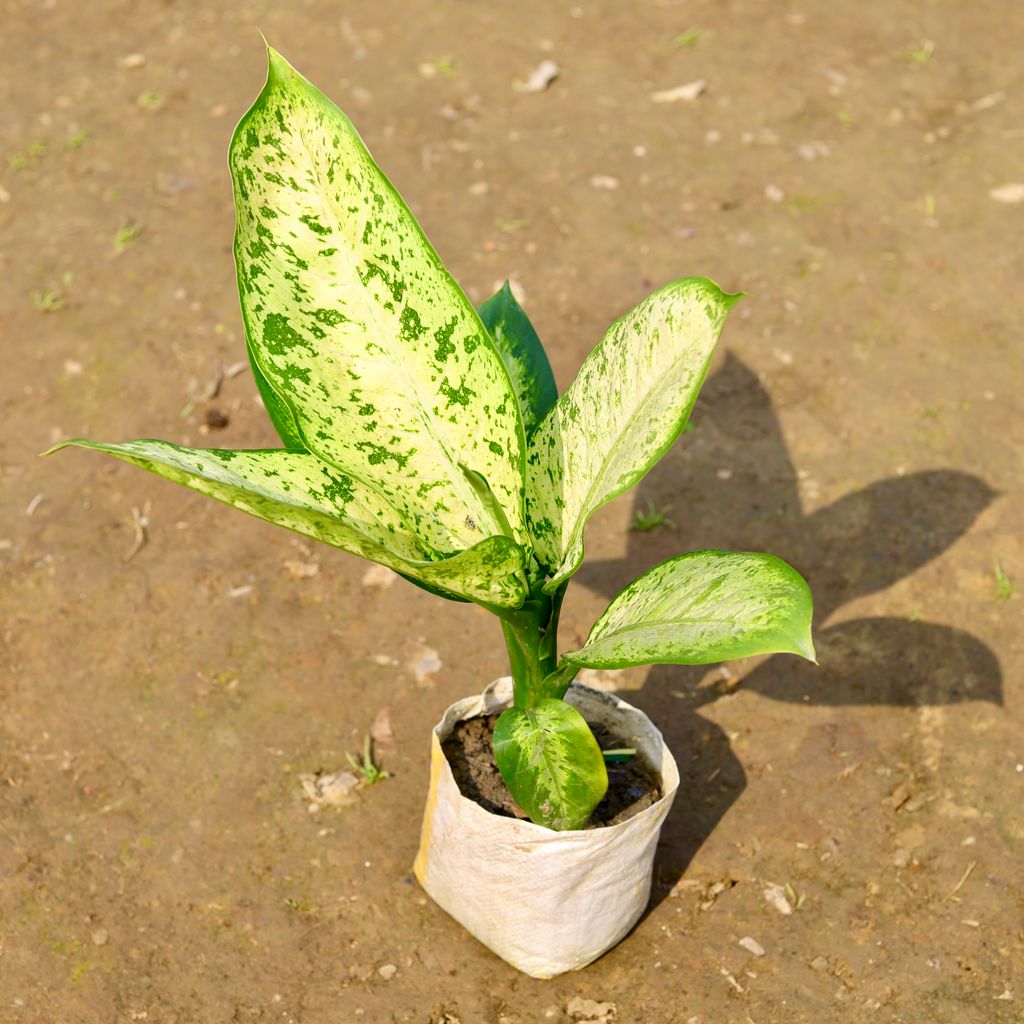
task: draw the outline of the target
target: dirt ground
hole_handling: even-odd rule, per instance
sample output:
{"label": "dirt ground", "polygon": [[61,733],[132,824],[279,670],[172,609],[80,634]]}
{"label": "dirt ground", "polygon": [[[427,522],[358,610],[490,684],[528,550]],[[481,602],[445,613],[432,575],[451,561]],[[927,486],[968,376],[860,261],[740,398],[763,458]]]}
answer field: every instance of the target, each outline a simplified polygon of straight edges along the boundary
{"label": "dirt ground", "polygon": [[[515,3],[143,2],[6,0],[0,11],[0,352],[3,356],[0,543],[0,1022],[202,1024],[206,1022],[508,1024],[589,1019],[656,1024],[820,1024],[825,1021],[984,1024],[1024,1022],[1024,750],[1021,352],[1024,206],[1006,186],[1024,181],[1024,6],[992,0]],[[603,510],[587,532],[589,558],[563,612],[565,646],[580,641],[613,592],[659,559],[698,546],[771,550],[795,563],[815,588],[819,669],[782,657],[698,670],[664,668],[599,675],[659,722],[682,765],[683,785],[663,837],[651,910],[624,943],[585,971],[542,983],[515,973],[427,901],[410,874],[426,783],[429,726],[448,704],[504,672],[500,631],[487,614],[366,573],[366,566],[94,453],[71,451],[41,462],[36,453],[67,435],[257,448],[276,442],[244,360],[230,248],[233,217],[225,154],[232,126],[263,83],[264,55],[256,28],[347,110],[474,301],[509,275],[521,290],[563,387],[612,319],[670,278],[701,273],[749,294],[732,315],[691,431],[636,491]],[[311,810],[299,774],[341,769],[384,708],[395,739],[381,760],[392,774],[347,807]],[[546,92],[514,89],[545,58],[562,70]],[[627,528],[651,501],[672,524],[645,534]],[[651,94],[705,79],[697,99],[655,103]]]}

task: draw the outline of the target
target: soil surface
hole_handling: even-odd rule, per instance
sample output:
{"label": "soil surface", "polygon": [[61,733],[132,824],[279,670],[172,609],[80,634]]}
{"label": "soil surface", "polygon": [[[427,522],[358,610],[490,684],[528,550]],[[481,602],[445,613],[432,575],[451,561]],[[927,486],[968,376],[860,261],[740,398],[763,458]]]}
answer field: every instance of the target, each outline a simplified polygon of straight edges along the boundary
{"label": "soil surface", "polygon": [[[234,0],[6,0],[0,12],[0,403],[0,1020],[5,1024],[203,1024],[207,1022],[525,1024],[601,1019],[640,1024],[1020,1024],[1024,1010],[1024,434],[1021,284],[1024,272],[1024,108],[1024,4],[951,0],[665,0],[503,4]],[[264,57],[257,29],[345,108],[474,302],[511,276],[565,386],[610,322],[663,282],[698,273],[747,296],[732,312],[689,431],[637,488],[602,509],[586,530],[587,558],[562,607],[562,644],[577,649],[611,597],[654,563],[699,547],[773,551],[805,573],[815,593],[818,667],[784,656],[700,668],[668,667],[597,673],[585,681],[622,692],[661,728],[680,765],[682,784],[661,838],[650,912],[619,946],[584,971],[541,983],[515,973],[428,901],[411,876],[429,768],[429,730],[446,706],[508,672],[499,627],[485,610],[435,599],[395,577],[91,451],[36,457],[61,437],[161,437],[181,444],[246,448],[278,444],[247,369],[231,259],[233,216],[225,155],[232,127],[264,83]],[[345,772],[371,730],[387,777],[339,807],[312,797],[306,781]],[[561,73],[542,93],[516,89],[546,59]],[[704,80],[702,95],[666,103],[654,95]],[[628,529],[652,505],[668,522],[646,533]]]}
{"label": "soil surface", "polygon": [[[441,746],[462,794],[493,813],[505,816],[529,819],[527,815],[515,801],[502,779],[493,751],[493,734],[499,715],[490,715],[473,718],[459,722]],[[607,763],[608,789],[605,796],[594,810],[585,828],[590,829],[614,825],[626,820],[655,803],[661,796],[659,778],[640,757],[636,757],[626,763]],[[623,748],[627,742],[599,724],[588,723],[602,751]]]}

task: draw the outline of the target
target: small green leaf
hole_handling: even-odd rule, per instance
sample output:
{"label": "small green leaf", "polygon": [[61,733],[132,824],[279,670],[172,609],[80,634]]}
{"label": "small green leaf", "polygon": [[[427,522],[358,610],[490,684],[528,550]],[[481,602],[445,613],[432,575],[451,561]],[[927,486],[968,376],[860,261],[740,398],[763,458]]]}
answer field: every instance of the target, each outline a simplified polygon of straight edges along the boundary
{"label": "small green leaf", "polygon": [[387,499],[356,478],[336,470],[306,452],[291,452],[278,449],[233,451],[210,449],[188,449],[157,440],[139,440],[116,445],[73,439],[52,450],[71,445],[100,450],[267,521],[386,566],[438,593],[497,607],[518,608],[526,597],[522,581],[524,554],[508,536],[491,536],[452,557],[444,558],[420,545]]}
{"label": "small green leaf", "polygon": [[510,793],[534,822],[557,831],[582,829],[607,790],[608,781],[602,753],[588,725],[576,709],[562,700],[545,699],[530,707],[512,707],[503,712],[495,728],[493,742],[496,761]]}
{"label": "small green leaf", "polygon": [[583,531],[592,513],[639,481],[677,439],[684,428],[702,384],[727,313],[739,296],[729,295],[705,278],[679,280],[658,290],[613,324],[584,362],[576,378],[532,434],[527,445],[526,483],[528,519],[537,559],[554,572],[545,588],[550,594],[577,570],[583,559]]}
{"label": "small green leaf", "polygon": [[597,668],[617,668],[656,663],[702,664],[766,653],[790,652],[815,661],[811,635],[812,595],[804,579],[785,562],[769,554],[699,550],[667,560],[637,579],[614,600],[594,626],[583,648],[563,655],[573,665]]}
{"label": "small green leaf", "polygon": [[229,153],[236,209],[235,255],[240,299],[250,356],[269,412],[287,447],[300,448],[371,486],[385,498],[420,542],[444,555],[469,548],[502,530],[459,468],[464,464],[486,477],[518,541],[525,543],[523,480],[524,435],[515,394],[506,369],[476,311],[441,262],[403,200],[378,167],[346,115],[271,48],[267,84],[235,130]]}
{"label": "small green leaf", "polygon": [[500,290],[478,307],[478,313],[491,336],[508,372],[517,395],[526,435],[530,435],[534,428],[557,400],[557,388],[548,359],[536,331],[506,281]]}

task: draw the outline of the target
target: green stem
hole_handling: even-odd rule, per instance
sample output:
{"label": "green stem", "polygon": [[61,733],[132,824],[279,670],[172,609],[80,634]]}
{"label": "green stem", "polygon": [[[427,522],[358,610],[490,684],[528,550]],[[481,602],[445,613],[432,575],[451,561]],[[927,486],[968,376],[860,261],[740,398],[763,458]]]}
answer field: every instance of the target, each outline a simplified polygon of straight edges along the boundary
{"label": "green stem", "polygon": [[540,580],[520,610],[501,612],[501,623],[509,655],[515,706],[525,708],[534,706],[538,701],[550,695],[543,684],[546,678],[555,670],[557,662],[557,625],[565,587],[560,588],[554,595],[544,595]]}
{"label": "green stem", "polygon": [[579,666],[563,660],[544,681],[545,695],[559,699],[563,698],[566,692],[579,671]]}

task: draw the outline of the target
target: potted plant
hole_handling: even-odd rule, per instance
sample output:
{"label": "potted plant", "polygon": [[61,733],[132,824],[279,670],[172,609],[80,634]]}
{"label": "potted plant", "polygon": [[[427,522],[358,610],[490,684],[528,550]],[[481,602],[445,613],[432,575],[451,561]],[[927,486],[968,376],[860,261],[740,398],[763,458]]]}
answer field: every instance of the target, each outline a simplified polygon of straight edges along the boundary
{"label": "potted plant", "polygon": [[[284,447],[270,450],[192,450],[157,440],[64,442],[107,452],[244,511],[383,565],[438,597],[476,603],[498,616],[509,653],[511,675],[450,708],[434,731],[431,781],[416,872],[430,895],[516,967],[541,978],[585,965],[620,939],[636,921],[648,898],[655,842],[679,780],[674,761],[647,717],[622,701],[572,682],[579,670],[661,663],[703,663],[767,652],[791,652],[812,659],[810,591],[794,569],[768,554],[698,550],[653,567],[615,598],[577,651],[558,650],[558,613],[570,578],[582,562],[584,530],[592,512],[636,483],[681,435],[734,297],[702,277],[676,281],[659,289],[612,325],[561,397],[536,333],[507,285],[476,311],[443,265],[400,196],[378,168],[347,117],[271,48],[266,85],[233,134],[229,158],[235,193],[237,278],[252,373]],[[518,817],[493,813],[462,793],[441,747],[461,722],[492,715],[493,755]],[[608,788],[607,759],[632,759],[653,778],[650,806],[613,825],[585,828]],[[602,751],[591,727],[603,728],[618,752]]]}

